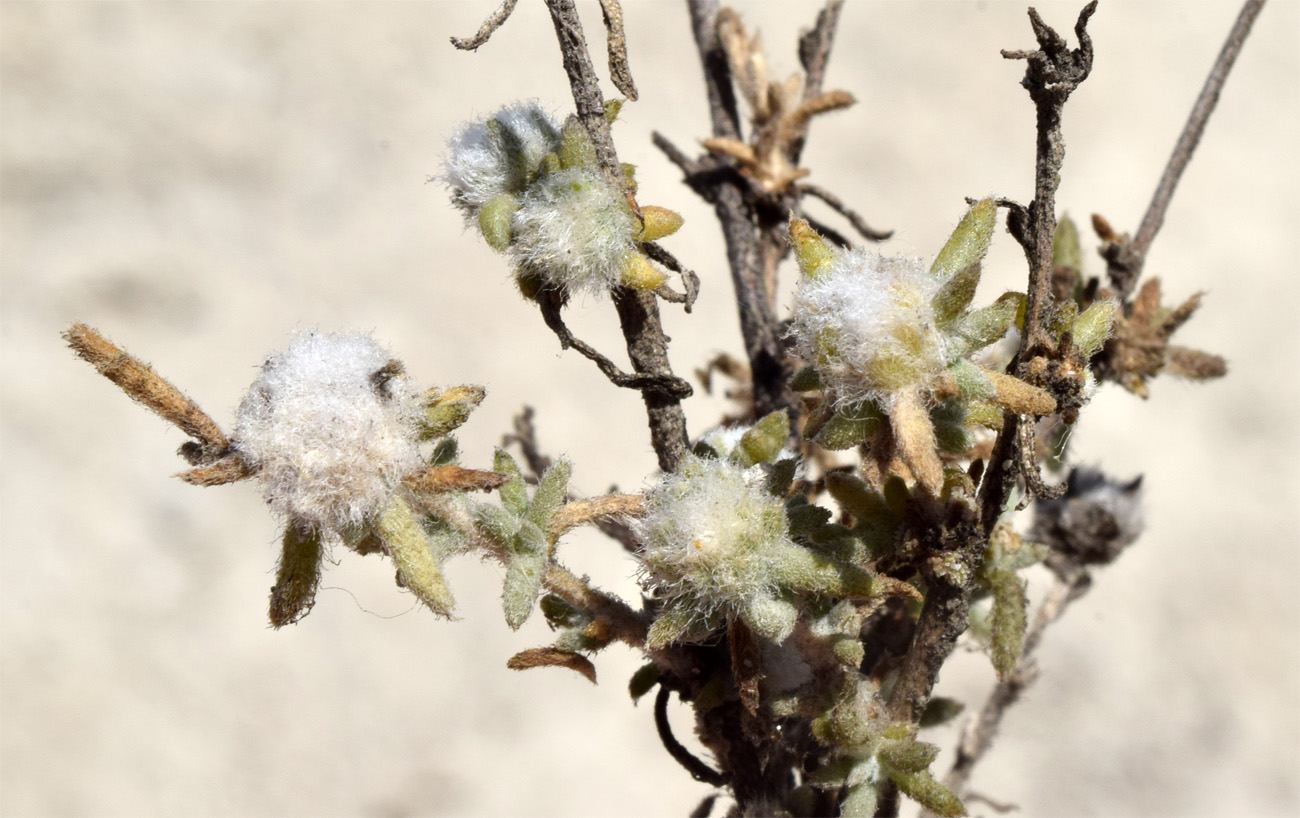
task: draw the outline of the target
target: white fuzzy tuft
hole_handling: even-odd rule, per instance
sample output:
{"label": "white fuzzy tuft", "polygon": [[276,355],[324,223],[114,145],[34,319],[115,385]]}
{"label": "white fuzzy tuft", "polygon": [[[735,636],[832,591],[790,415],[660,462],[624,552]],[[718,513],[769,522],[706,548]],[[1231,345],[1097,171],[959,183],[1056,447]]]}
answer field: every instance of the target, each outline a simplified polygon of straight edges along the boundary
{"label": "white fuzzy tuft", "polygon": [[[451,190],[453,203],[464,212],[468,221],[473,222],[484,204],[499,193],[519,195],[536,177],[538,166],[546,155],[559,150],[561,124],[535,101],[524,101],[504,107],[485,119],[463,125],[449,140],[447,157],[440,178]],[[495,134],[488,126],[488,120],[495,120],[500,127]]]}
{"label": "white fuzzy tuft", "polygon": [[548,174],[527,190],[514,217],[514,242],[510,248],[522,268],[538,274],[551,286],[569,292],[606,293],[619,282],[624,261],[635,248],[634,234],[640,226],[622,194],[612,189],[596,174],[580,169],[572,169]]}
{"label": "white fuzzy tuft", "polygon": [[757,596],[769,596],[775,589],[769,568],[773,546],[791,545],[783,503],[764,489],[765,472],[760,468],[743,469],[731,462],[688,454],[676,472],[663,476],[661,483],[646,494],[646,514],[634,524],[636,533],[643,545],[647,585],[657,585],[673,597],[688,597],[704,615]]}
{"label": "white fuzzy tuft", "polygon": [[815,364],[823,381],[844,404],[870,398],[888,404],[892,392],[923,385],[945,368],[944,344],[930,303],[941,283],[921,260],[903,257],[884,257],[858,249],[838,252],[830,268],[816,277],[802,280],[795,295],[792,330],[798,355]]}
{"label": "white fuzzy tuft", "polygon": [[421,465],[415,428],[417,404],[408,381],[388,351],[371,337],[358,333],[303,333],[296,334],[287,350],[270,356],[239,406],[235,434],[236,447],[259,471],[266,501],[273,509],[296,523],[320,530],[340,532],[379,512],[404,477]]}

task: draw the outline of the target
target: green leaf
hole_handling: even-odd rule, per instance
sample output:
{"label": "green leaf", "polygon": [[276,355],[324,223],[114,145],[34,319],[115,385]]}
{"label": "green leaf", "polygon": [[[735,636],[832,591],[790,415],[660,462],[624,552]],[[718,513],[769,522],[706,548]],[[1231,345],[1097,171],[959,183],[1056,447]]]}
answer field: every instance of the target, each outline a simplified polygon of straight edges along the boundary
{"label": "green leaf", "polygon": [[525,516],[525,518],[544,531],[548,529],[556,512],[564,502],[572,469],[571,464],[566,460],[558,460],[547,469],[540,478]]}
{"label": "green leaf", "polygon": [[653,650],[682,639],[696,632],[699,624],[699,615],[687,605],[670,601],[658,612],[647,634],[646,647]]}
{"label": "green leaf", "polygon": [[810,279],[815,279],[829,270],[834,261],[834,253],[822,237],[804,219],[792,218],[788,229],[790,242],[793,246],[798,264],[803,275]]}
{"label": "green leaf", "polygon": [[595,168],[598,164],[595,148],[585,128],[576,116],[571,115],[566,119],[561,132],[561,144],[558,154],[561,166],[566,169],[577,168]]}
{"label": "green leaf", "polygon": [[476,520],[483,533],[495,542],[508,549],[520,527],[521,521],[503,508],[487,503],[475,505],[474,512]]}
{"label": "green leaf", "polygon": [[782,410],[777,410],[765,416],[742,435],[737,453],[743,453],[739,464],[746,467],[759,463],[768,463],[776,459],[784,449],[790,433],[789,416]]}
{"label": "green leaf", "polygon": [[790,389],[796,392],[805,392],[819,390],[823,388],[820,374],[814,365],[806,365],[793,375],[789,383]]}
{"label": "green leaf", "polygon": [[840,636],[833,639],[831,645],[832,653],[840,664],[848,668],[859,668],[865,656],[865,647],[857,637]]}
{"label": "green leaf", "polygon": [[767,553],[769,564],[768,569],[773,579],[782,586],[796,590],[850,598],[869,598],[876,595],[879,589],[870,574],[855,566],[838,563],[797,545],[770,548]]}
{"label": "green leaf", "polygon": [[536,169],[528,166],[528,152],[520,135],[511,128],[496,119],[490,119],[486,124],[491,136],[500,146],[508,161],[510,189],[516,192],[520,192],[535,179]]}
{"label": "green leaf", "polygon": [[515,460],[503,448],[495,450],[493,470],[507,475],[510,479],[498,489],[504,507],[512,514],[516,516],[523,516],[526,512],[528,501],[527,493],[521,472]]}
{"label": "green leaf", "polygon": [[757,633],[766,637],[779,644],[785,640],[793,630],[798,617],[798,609],[791,601],[762,594],[755,594],[741,601],[739,614],[741,619]]}
{"label": "green leaf", "polygon": [[291,521],[285,529],[282,540],[282,550],[275,583],[271,590],[269,617],[273,627],[279,628],[285,625],[295,623],[309,612],[313,605],[320,577],[323,548],[320,534],[317,529],[299,527]]}
{"label": "green leaf", "polygon": [[956,717],[964,710],[965,705],[959,701],[946,697],[932,697],[927,703],[924,711],[919,721],[919,727],[926,728],[941,725]]}
{"label": "green leaf", "polygon": [[540,554],[532,553],[522,553],[515,556],[509,562],[505,579],[502,599],[507,622],[512,629],[518,629],[527,619],[539,594],[547,562],[547,556],[544,552]]}
{"label": "green leaf", "polygon": [[937,815],[946,818],[956,818],[967,815],[964,805],[954,794],[925,771],[910,773],[888,770],[888,775],[898,786],[903,793]]}
{"label": "green leaf", "polygon": [[510,545],[512,553],[545,557],[550,552],[544,532],[529,520],[521,520],[519,527],[515,534]]}
{"label": "green leaf", "polygon": [[1078,274],[1082,271],[1082,252],[1077,227],[1071,218],[1067,215],[1062,215],[1058,222],[1053,241],[1053,258],[1052,263],[1054,268],[1065,267]]}
{"label": "green leaf", "polygon": [[1072,333],[1074,345],[1084,359],[1090,358],[1098,352],[1111,333],[1113,323],[1119,307],[1114,301],[1098,301],[1089,306],[1074,322]]}
{"label": "green leaf", "polygon": [[964,314],[972,301],[981,276],[980,264],[978,262],[960,270],[945,280],[931,300],[931,305],[934,312],[937,325],[941,330],[945,330]]}
{"label": "green leaf", "polygon": [[848,512],[860,523],[865,523],[874,527],[894,527],[899,521],[883,496],[873,490],[857,475],[842,471],[828,473],[826,480],[828,491],[841,507]]}
{"label": "green leaf", "polygon": [[1016,669],[1026,628],[1026,582],[1012,571],[1001,570],[993,572],[990,578],[992,586],[993,602],[991,621],[991,654],[993,663],[1000,680],[1007,680]]}
{"label": "green leaf", "polygon": [[827,762],[808,774],[808,780],[822,789],[838,788],[844,785],[858,761],[850,756],[841,755]]}
{"label": "green leaf", "polygon": [[992,199],[983,199],[971,207],[963,217],[933,262],[930,273],[945,281],[973,266],[977,266],[988,251],[996,222],[996,206]]}
{"label": "green leaf", "polygon": [[644,665],[634,673],[629,682],[629,692],[634,702],[636,702],[657,685],[660,677],[660,669],[655,663],[651,662]]}
{"label": "green leaf", "polygon": [[458,531],[439,519],[431,517],[423,517],[421,523],[431,551],[437,563],[441,565],[446,559],[464,553],[466,545],[464,536]]}
{"label": "green leaf", "polygon": [[792,537],[799,540],[807,540],[816,538],[818,534],[827,524],[833,515],[829,510],[808,502],[802,494],[796,493],[787,502],[785,506],[785,515],[789,531]]}
{"label": "green leaf", "polygon": [[410,590],[435,613],[450,617],[454,605],[454,601],[438,566],[423,530],[406,501],[395,495],[375,520],[375,527],[396,567],[401,584]]}
{"label": "green leaf", "polygon": [[927,769],[937,756],[939,749],[937,745],[918,741],[913,738],[885,742],[878,752],[879,759],[893,770],[909,773],[919,772]]}
{"label": "green leaf", "polygon": [[965,427],[966,417],[964,405],[957,400],[950,400],[939,404],[930,410],[930,416],[937,445],[942,451],[955,454],[966,452],[974,442]]}
{"label": "green leaf", "polygon": [[840,806],[840,815],[844,818],[872,818],[876,813],[878,802],[878,786],[872,782],[864,782],[850,788]]}
{"label": "green leaf", "polygon": [[965,359],[958,359],[948,366],[947,370],[955,382],[962,397],[970,399],[987,400],[995,395],[995,390],[990,380],[980,367]]}
{"label": "green leaf", "polygon": [[419,426],[419,439],[423,441],[445,437],[464,423],[468,418],[473,409],[479,405],[486,395],[486,391],[480,386],[463,385],[449,388],[445,390],[429,389],[420,396],[423,412]]}
{"label": "green leaf", "polygon": [[885,424],[884,415],[874,402],[867,401],[842,408],[829,417],[817,432],[814,439],[822,447],[832,451],[845,450],[856,446],[872,437]]}
{"label": "green leaf", "polygon": [[590,615],[558,596],[551,594],[546,594],[541,598],[539,606],[551,629],[580,627],[586,625],[591,619]]}
{"label": "green leaf", "polygon": [[773,463],[765,481],[765,490],[774,497],[784,497],[789,491],[793,483],[799,463],[793,458],[786,458]]}
{"label": "green leaf", "polygon": [[429,465],[433,466],[448,465],[454,465],[458,458],[458,443],[454,438],[444,437],[435,444],[429,460]]}
{"label": "green leaf", "polygon": [[957,325],[950,337],[954,341],[949,350],[950,357],[960,358],[985,347],[1002,338],[1013,324],[1025,298],[1021,293],[1010,292],[1004,294],[991,305],[968,313]]}
{"label": "green leaf", "polygon": [[496,251],[503,252],[509,248],[513,238],[513,218],[519,207],[518,199],[510,193],[501,193],[488,200],[479,211],[478,226],[487,244]]}

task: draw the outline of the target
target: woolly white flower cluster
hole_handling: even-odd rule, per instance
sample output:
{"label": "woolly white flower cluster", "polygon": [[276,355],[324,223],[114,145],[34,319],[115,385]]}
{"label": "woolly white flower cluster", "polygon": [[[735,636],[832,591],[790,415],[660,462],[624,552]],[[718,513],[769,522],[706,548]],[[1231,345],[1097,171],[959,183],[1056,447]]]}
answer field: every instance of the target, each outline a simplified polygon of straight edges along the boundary
{"label": "woolly white flower cluster", "polygon": [[561,123],[535,101],[525,101],[503,107],[484,120],[464,124],[450,139],[442,179],[451,189],[453,202],[465,215],[467,222],[476,226],[480,211],[487,202],[500,194],[521,195],[538,177],[539,167],[546,155],[557,152],[561,145]]}
{"label": "woolly white flower cluster", "polygon": [[764,489],[765,471],[760,467],[744,469],[733,462],[688,454],[676,472],[664,475],[661,482],[647,493],[645,515],[635,523],[636,534],[645,547],[643,557],[648,583],[666,591],[669,598],[684,601],[703,617],[745,603],[772,598],[778,588],[771,571],[774,548],[792,547],[783,502]]}
{"label": "woolly white flower cluster", "polygon": [[530,294],[539,284],[564,293],[605,293],[619,284],[652,291],[665,279],[641,252],[638,244],[674,231],[680,220],[665,228],[663,208],[643,208],[644,221],[638,217],[623,190],[609,186],[597,168],[594,149],[583,125],[573,116],[561,124],[534,102],[521,102],[501,109],[486,120],[464,125],[450,141],[442,179],[451,189],[453,201],[493,248],[510,255],[523,292]]}
{"label": "woolly white flower cluster", "polygon": [[583,169],[569,169],[545,175],[524,194],[514,215],[512,254],[524,268],[540,275],[550,283],[568,292],[586,292],[596,294],[607,292],[621,280],[629,255],[637,250],[633,237],[640,227],[623,196],[609,187],[600,176]]}
{"label": "woolly white flower cluster", "polygon": [[792,333],[798,355],[815,364],[823,382],[844,404],[872,398],[887,406],[891,392],[922,385],[946,368],[945,345],[931,304],[942,283],[919,259],[882,256],[859,249],[847,251],[833,250],[834,258],[827,270],[801,281],[794,298]]}
{"label": "woolly white flower cluster", "polygon": [[401,366],[381,344],[363,333],[298,333],[286,351],[270,356],[238,408],[234,442],[244,459],[258,470],[266,501],[277,512],[301,526],[337,533],[358,525],[380,511],[404,477],[421,465],[416,429],[418,406]]}

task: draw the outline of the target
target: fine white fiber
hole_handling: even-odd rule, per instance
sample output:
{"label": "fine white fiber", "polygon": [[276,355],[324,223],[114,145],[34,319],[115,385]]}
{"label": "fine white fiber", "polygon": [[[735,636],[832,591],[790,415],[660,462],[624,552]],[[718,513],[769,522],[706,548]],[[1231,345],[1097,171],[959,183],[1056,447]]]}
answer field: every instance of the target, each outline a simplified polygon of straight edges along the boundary
{"label": "fine white fiber", "polygon": [[519,196],[537,177],[539,165],[547,154],[559,151],[561,143],[561,123],[535,101],[523,101],[506,106],[484,119],[464,124],[450,139],[442,173],[439,178],[451,188],[453,203],[464,212],[468,222],[473,223],[484,203],[503,192]]}
{"label": "fine white fiber", "polygon": [[287,350],[270,356],[239,406],[234,438],[237,449],[258,471],[266,502],[278,513],[297,524],[336,533],[359,524],[380,510],[404,477],[421,465],[416,434],[417,403],[401,366],[382,345],[366,334],[304,332],[296,334]]}
{"label": "fine white fiber", "polygon": [[578,168],[547,174],[523,194],[513,222],[514,238],[511,250],[522,268],[538,274],[551,286],[566,292],[606,293],[620,281],[624,264],[636,246],[634,237],[639,225],[623,195],[612,189],[596,174]]}
{"label": "fine white fiber", "polygon": [[931,302],[941,283],[920,259],[882,256],[859,249],[847,251],[837,251],[831,267],[819,276],[802,280],[794,297],[792,333],[798,355],[815,364],[824,382],[842,402],[854,402],[869,398],[888,403],[893,392],[925,384],[946,366],[943,336],[938,329]]}

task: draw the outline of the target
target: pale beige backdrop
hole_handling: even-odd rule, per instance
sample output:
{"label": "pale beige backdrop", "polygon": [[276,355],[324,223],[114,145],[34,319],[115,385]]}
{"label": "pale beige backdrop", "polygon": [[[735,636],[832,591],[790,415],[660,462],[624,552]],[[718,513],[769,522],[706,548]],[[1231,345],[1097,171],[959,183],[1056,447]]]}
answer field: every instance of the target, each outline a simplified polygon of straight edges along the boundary
{"label": "pale beige backdrop", "polygon": [[[396,589],[386,562],[339,552],[310,618],[275,633],[264,615],[277,549],[277,527],[250,484],[199,491],[172,479],[182,435],[136,406],[60,347],[59,330],[83,319],[153,363],[225,424],[260,361],[298,328],[373,330],[424,384],[484,383],[491,394],[460,436],[468,464],[482,465],[521,404],[534,404],[544,447],[573,457],[580,489],[639,488],[654,468],[637,397],[611,389],[586,360],[561,352],[537,314],[513,292],[503,262],[462,226],[439,184],[426,184],[456,123],[522,97],[569,106],[552,31],[539,2],[530,2],[476,55],[453,51],[447,37],[470,34],[496,2],[0,3],[0,235],[3,467],[0,620],[0,812],[9,815],[684,815],[706,793],[659,748],[648,705],[633,708],[624,689],[638,658],[616,646],[598,658],[598,688],[565,671],[508,672],[506,658],[549,637],[538,620],[511,634],[499,613],[499,569],[470,560],[450,567],[462,620],[438,622]],[[1232,377],[1208,386],[1159,381],[1148,403],[1107,389],[1084,416],[1073,453],[1122,475],[1147,474],[1150,532],[1046,638],[1042,680],[1006,721],[1005,738],[975,776],[975,787],[1032,815],[1280,815],[1300,812],[1300,563],[1297,556],[1297,172],[1300,3],[1275,0],[1265,9],[1149,260],[1174,300],[1205,289],[1205,305],[1181,340],[1228,356]],[[1022,2],[854,2],[847,4],[827,83],[858,95],[856,108],[816,121],[807,158],[814,180],[835,189],[878,226],[896,229],[891,251],[933,254],[971,196],[1031,197],[1033,108],[999,49],[1033,45]],[[1133,230],[1183,119],[1236,12],[1236,1],[1103,2],[1092,24],[1097,67],[1065,112],[1068,153],[1059,203],[1079,218],[1096,211]],[[683,3],[626,1],[630,54],[642,94],[615,130],[622,157],[641,166],[642,201],[679,208],[688,224],[666,244],[702,275],[704,291],[694,316],[664,308],[679,373],[740,345],[720,243],[710,217],[648,143],[655,127],[690,150],[708,126]],[[813,3],[740,3],[745,20],[762,29],[776,71],[793,71],[795,29],[812,19]],[[576,536],[561,549],[564,561],[624,594],[636,593],[632,564],[600,536]],[[571,306],[572,324],[600,347],[619,349],[609,304],[590,297]],[[1023,279],[1023,259],[1008,236],[998,235],[984,292],[988,297]],[[940,682],[947,693],[981,697],[992,679],[984,658],[963,655]],[[688,404],[693,433],[704,430],[721,405],[705,397]],[[1043,16],[1066,32],[1080,3],[1043,2]],[[589,1],[581,7],[594,34],[600,11]],[[948,765],[953,732],[936,733]]]}

